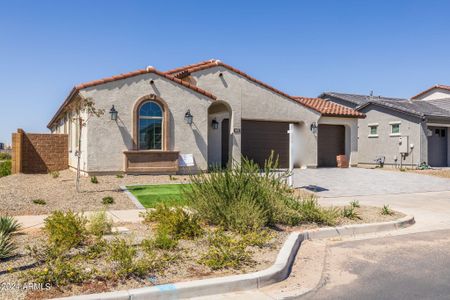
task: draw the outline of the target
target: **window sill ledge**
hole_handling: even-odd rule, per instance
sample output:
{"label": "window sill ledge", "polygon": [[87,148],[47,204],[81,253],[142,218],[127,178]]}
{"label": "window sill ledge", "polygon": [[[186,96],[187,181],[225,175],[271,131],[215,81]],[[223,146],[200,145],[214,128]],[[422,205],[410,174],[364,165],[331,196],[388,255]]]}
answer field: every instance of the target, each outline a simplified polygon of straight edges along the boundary
{"label": "window sill ledge", "polygon": [[368,135],[368,138],[377,138],[380,136],[377,134],[375,135]]}
{"label": "window sill ledge", "polygon": [[392,133],[388,136],[393,137],[400,137],[401,135],[401,133]]}

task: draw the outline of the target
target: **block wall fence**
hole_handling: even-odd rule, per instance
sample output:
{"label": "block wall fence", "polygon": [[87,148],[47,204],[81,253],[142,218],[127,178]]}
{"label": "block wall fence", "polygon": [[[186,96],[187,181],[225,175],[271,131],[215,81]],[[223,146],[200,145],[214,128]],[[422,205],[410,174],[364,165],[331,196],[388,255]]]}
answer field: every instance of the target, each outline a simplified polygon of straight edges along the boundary
{"label": "block wall fence", "polygon": [[17,133],[12,133],[12,174],[20,173],[31,174],[45,173],[63,170],[68,168],[68,134],[43,134],[27,133],[21,129],[17,129]]}

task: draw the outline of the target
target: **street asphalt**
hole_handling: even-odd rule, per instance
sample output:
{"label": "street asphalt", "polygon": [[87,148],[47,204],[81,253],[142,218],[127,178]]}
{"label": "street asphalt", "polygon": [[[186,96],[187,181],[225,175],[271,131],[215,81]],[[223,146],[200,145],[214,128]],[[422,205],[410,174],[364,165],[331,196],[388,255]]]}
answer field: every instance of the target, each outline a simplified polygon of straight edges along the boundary
{"label": "street asphalt", "polygon": [[450,230],[415,233],[400,236],[376,238],[365,240],[334,242],[330,243],[321,284],[313,291],[301,297],[295,299],[420,299],[450,299]]}

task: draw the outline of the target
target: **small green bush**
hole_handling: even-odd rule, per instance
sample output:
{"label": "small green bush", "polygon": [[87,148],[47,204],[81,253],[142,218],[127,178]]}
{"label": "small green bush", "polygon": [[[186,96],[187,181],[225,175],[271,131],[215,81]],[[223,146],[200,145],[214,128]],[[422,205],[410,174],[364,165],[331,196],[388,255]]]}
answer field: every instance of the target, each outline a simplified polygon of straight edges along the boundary
{"label": "small green bush", "polygon": [[252,265],[254,262],[251,257],[251,253],[246,249],[247,245],[243,240],[237,239],[229,235],[222,231],[217,231],[209,236],[209,247],[207,252],[203,254],[199,261],[199,263],[207,266],[214,270],[228,268],[238,269],[246,265]]}
{"label": "small green bush", "polygon": [[39,205],[46,205],[46,201],[42,199],[35,199],[31,201],[34,202],[32,203]]}
{"label": "small green bush", "polygon": [[12,158],[10,154],[5,152],[0,152],[0,160],[11,160],[11,158]]}
{"label": "small green bush", "polygon": [[46,262],[42,267],[35,269],[30,270],[26,275],[28,279],[36,283],[45,284],[50,284],[56,286],[65,286],[71,284],[79,284],[86,280],[90,278],[90,274],[74,263],[64,259],[60,258],[56,258],[56,259]]}
{"label": "small green bush", "polygon": [[99,238],[106,234],[111,233],[113,223],[111,219],[109,218],[108,217],[105,210],[103,210],[92,214],[89,218],[89,220],[87,225],[87,229],[89,233]]}
{"label": "small green bush", "polygon": [[383,207],[381,209],[381,215],[392,215],[395,213],[390,209],[389,205],[383,205]]}
{"label": "small green bush", "polygon": [[91,183],[96,184],[100,183],[99,182],[96,176],[92,176],[90,179]]}
{"label": "small green bush", "polygon": [[55,254],[63,253],[85,242],[86,236],[86,225],[87,221],[85,217],[82,215],[69,211],[65,213],[61,211],[55,211],[48,217],[45,220],[44,230],[47,235],[49,243],[51,248],[56,251]]}
{"label": "small green bush", "polygon": [[6,176],[11,175],[11,172],[12,164],[10,160],[7,161],[1,162],[0,163],[0,177],[2,177]]}
{"label": "small green bush", "polygon": [[354,200],[350,202],[350,206],[356,208],[360,208],[360,204],[358,200]]}
{"label": "small green bush", "polygon": [[244,245],[262,248],[267,245],[274,236],[267,230],[262,230],[264,231],[257,232],[253,231],[246,234],[242,236],[242,241],[246,244]]}
{"label": "small green bush", "polygon": [[339,214],[339,210],[336,208],[324,208],[319,205],[316,196],[312,195],[304,195],[303,198],[298,199],[294,201],[290,201],[289,206],[296,211],[297,211],[300,217],[300,222],[309,223],[315,223],[321,225],[325,225],[332,226],[336,225]]}
{"label": "small green bush", "polygon": [[124,175],[122,174],[117,174],[116,177],[117,178],[122,179],[120,178],[124,178]]}
{"label": "small green bush", "polygon": [[3,233],[9,235],[17,231],[21,228],[21,226],[14,217],[10,216],[1,216],[0,219],[0,233]]}
{"label": "small green bush", "polygon": [[0,260],[2,260],[12,256],[13,252],[15,251],[16,247],[12,239],[12,238],[11,234],[10,234],[0,231]]}
{"label": "small green bush", "polygon": [[157,233],[154,239],[147,239],[143,241],[142,240],[141,246],[147,251],[151,251],[156,248],[158,249],[167,250],[172,250],[176,248],[178,244],[178,240],[172,237],[168,232],[166,228],[162,227],[158,228]]}
{"label": "small green bush", "polygon": [[59,177],[60,176],[60,172],[58,171],[54,171],[50,172],[50,175],[53,176],[51,177],[55,179]]}
{"label": "small green bush", "polygon": [[342,216],[345,218],[353,220],[360,219],[361,219],[355,208],[356,207],[350,206],[348,207],[344,207],[342,210]]}
{"label": "small green bush", "polygon": [[109,247],[110,255],[110,260],[114,263],[119,276],[127,276],[131,274],[135,271],[134,268],[134,259],[136,255],[137,250],[123,238],[116,238],[111,242]]}
{"label": "small green bush", "polygon": [[85,253],[84,254],[86,258],[91,259],[95,259],[101,256],[105,253],[108,248],[107,242],[103,239],[96,239],[93,243],[88,246]]}
{"label": "small green bush", "polygon": [[175,239],[193,239],[201,236],[204,232],[201,225],[199,217],[195,214],[188,212],[182,208],[178,207],[174,208],[170,208],[164,204],[159,204],[155,210],[149,210],[143,215],[144,219],[144,222],[158,222],[158,232],[166,233]]}
{"label": "small green bush", "polygon": [[114,198],[110,196],[105,196],[107,197],[103,197],[102,200],[102,204],[107,205],[109,205],[114,204],[115,200],[114,202]]}

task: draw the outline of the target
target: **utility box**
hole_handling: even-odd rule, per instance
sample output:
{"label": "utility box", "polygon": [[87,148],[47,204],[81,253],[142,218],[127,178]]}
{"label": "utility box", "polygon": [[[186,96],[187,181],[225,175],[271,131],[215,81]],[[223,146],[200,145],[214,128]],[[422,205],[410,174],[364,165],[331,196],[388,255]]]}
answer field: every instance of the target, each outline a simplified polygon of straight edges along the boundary
{"label": "utility box", "polygon": [[402,154],[407,154],[409,153],[409,149],[408,136],[403,136],[399,138],[399,144],[398,142],[399,148],[399,153]]}

